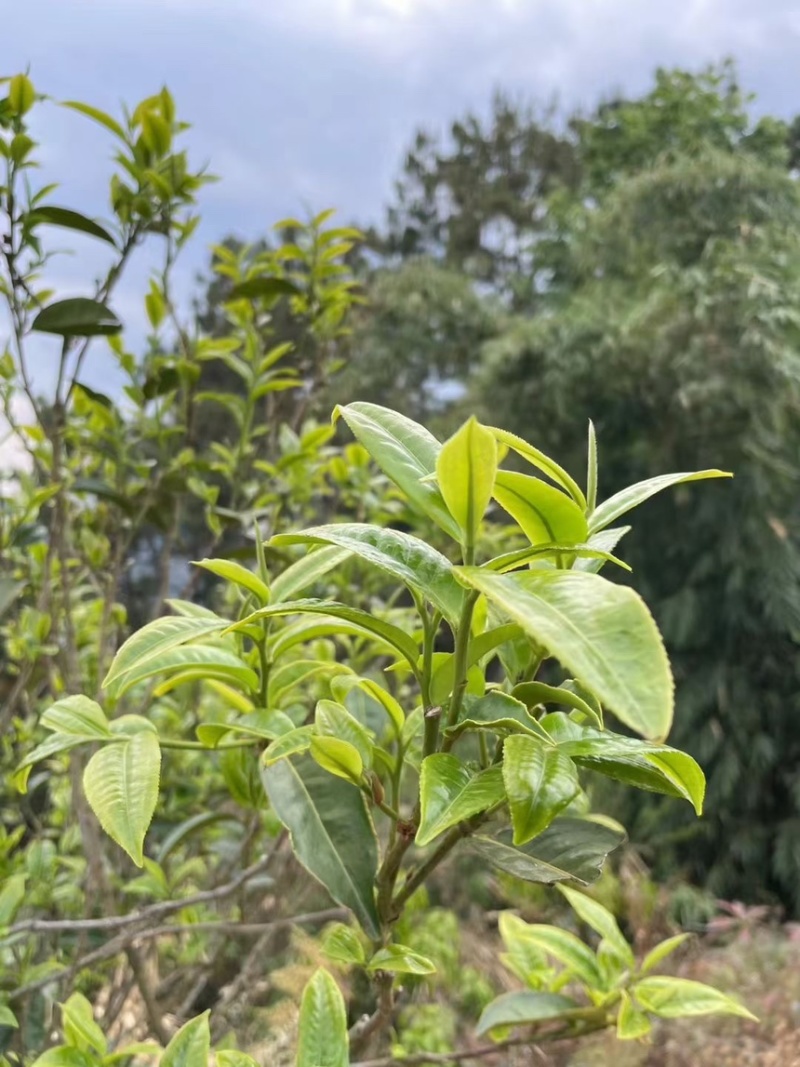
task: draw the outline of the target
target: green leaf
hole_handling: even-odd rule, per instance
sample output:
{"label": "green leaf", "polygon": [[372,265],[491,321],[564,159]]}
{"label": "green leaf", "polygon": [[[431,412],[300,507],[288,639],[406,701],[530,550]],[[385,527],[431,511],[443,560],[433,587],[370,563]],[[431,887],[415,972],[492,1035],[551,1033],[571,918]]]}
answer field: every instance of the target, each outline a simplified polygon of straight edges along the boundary
{"label": "green leaf", "polygon": [[143,842],[157,803],[160,771],[160,748],[156,732],[144,729],[131,734],[123,741],[107,744],[92,756],[84,770],[83,783],[88,802],[107,834],[126,851],[137,866],[143,866]]}
{"label": "green leaf", "polygon": [[233,286],[228,299],[233,300],[243,299],[247,300],[264,299],[273,303],[282,296],[297,295],[300,291],[297,285],[285,278],[260,276],[248,279]]}
{"label": "green leaf", "polygon": [[346,1009],[343,997],[334,979],[324,969],[319,969],[308,982],[303,992],[298,1029],[298,1047],[295,1067],[348,1067],[350,1060]]}
{"label": "green leaf", "polygon": [[438,488],[423,480],[435,473],[437,460],[441,449],[441,443],[424,428],[406,417],[378,405],[361,402],[335,408],[334,421],[340,416],[344,418],[354,435],[382,470],[408,497],[422,512],[430,517],[455,540],[460,540],[459,526],[450,513]]}
{"label": "green leaf", "polygon": [[653,976],[641,980],[632,987],[631,991],[643,1009],[662,1018],[676,1018],[714,1014],[730,1014],[757,1021],[756,1017],[738,1001],[703,983],[681,978],[662,976]]}
{"label": "green leaf", "polygon": [[497,1028],[521,1025],[529,1025],[566,1017],[580,1007],[575,1001],[559,994],[525,990],[503,994],[488,1004],[481,1015],[477,1027],[477,1035],[483,1035]]}
{"label": "green leaf", "polygon": [[83,114],[103,126],[122,140],[126,141],[126,136],[124,131],[120,124],[109,115],[99,109],[84,103],[75,101],[65,101],[62,106],[69,108]]}
{"label": "green leaf", "polygon": [[[260,619],[285,615],[309,613],[341,618],[350,623],[354,623],[379,637],[388,644],[408,662],[415,676],[418,672],[417,663],[419,656],[419,649],[416,641],[400,628],[369,613],[336,602],[308,599],[270,605],[255,612],[229,627],[224,633],[235,632],[246,628]],[[273,583],[273,594],[276,587]]]}
{"label": "green leaf", "polygon": [[32,331],[54,334],[64,337],[80,337],[105,336],[116,334],[122,329],[122,324],[111,310],[97,300],[79,297],[60,300],[43,308],[34,319],[30,327]]}
{"label": "green leaf", "polygon": [[218,645],[197,642],[169,649],[156,656],[150,656],[129,670],[111,689],[111,695],[117,699],[134,686],[147,679],[159,674],[167,674],[171,676],[169,681],[160,687],[162,693],[174,689],[173,683],[211,678],[216,678],[231,681],[252,692],[258,691],[259,678],[254,670],[246,665],[236,653]]}
{"label": "green leaf", "polygon": [[665,745],[653,744],[606,731],[598,731],[575,722],[562,714],[551,714],[540,720],[543,726],[558,744],[560,749],[579,765],[639,788],[685,799],[693,805],[699,815],[702,811],[705,789],[705,776],[696,761],[689,755]]}
{"label": "green leaf", "polygon": [[99,705],[94,701],[82,695],[76,695],[63,698],[48,707],[40,718],[40,726],[56,733],[101,740],[111,736],[107,718]]}
{"label": "green leaf", "polygon": [[97,1061],[96,1057],[66,1045],[60,1045],[48,1049],[35,1060],[31,1067],[96,1067]]}
{"label": "green leaf", "polygon": [[627,992],[622,991],[617,1019],[616,1035],[619,1040],[637,1040],[649,1034],[652,1028],[652,1024],[645,1014],[635,1009]]}
{"label": "green leaf", "polygon": [[689,933],[681,933],[666,939],[655,946],[644,958],[640,967],[640,972],[644,975],[656,967],[665,959],[693,936]]}
{"label": "green leaf", "polygon": [[663,490],[677,484],[707,479],[732,477],[732,473],[714,469],[710,469],[689,473],[684,472],[657,476],[624,489],[599,505],[591,517],[590,528],[592,533],[602,530],[621,516]]}
{"label": "green leaf", "polygon": [[314,583],[325,574],[349,557],[350,551],[334,547],[330,547],[311,552],[285,569],[271,584],[272,603],[284,603]]}
{"label": "green leaf", "polygon": [[456,757],[447,753],[437,753],[426,757],[421,764],[420,791],[421,819],[415,843],[422,848],[450,827],[492,807],[504,799],[504,794],[502,771],[500,767],[492,767],[474,774]]}
{"label": "green leaf", "polygon": [[216,616],[203,614],[196,616],[169,616],[155,620],[139,630],[126,640],[117,652],[103,683],[103,687],[112,691],[129,672],[168,651],[185,643],[220,632],[228,625],[227,621]]}
{"label": "green leaf", "polygon": [[358,688],[382,706],[390,719],[398,738],[401,734],[405,720],[405,714],[401,706],[395,698],[373,679],[349,675],[342,675],[332,679],[330,685],[332,693],[340,702],[354,688]]}
{"label": "green leaf", "polygon": [[436,461],[436,473],[438,485],[448,510],[463,532],[463,541],[469,545],[473,544],[479,531],[485,512],[491,500],[497,473],[498,459],[497,441],[491,431],[481,426],[473,416],[442,446]]}
{"label": "green leaf", "polygon": [[[629,572],[633,569],[622,560],[610,553],[593,545],[593,538],[584,544],[562,544],[546,543],[503,554],[489,561],[485,565],[488,569],[502,573],[518,569],[537,560],[565,558],[572,560],[572,568],[597,572],[605,562],[611,562]],[[601,538],[603,534],[598,534],[597,539]]]}
{"label": "green leaf", "polygon": [[492,427],[491,430],[501,445],[505,445],[544,473],[553,481],[569,493],[581,510],[586,509],[586,500],[581,489],[571,476],[557,463],[544,453],[517,436],[505,430]]}
{"label": "green leaf", "polygon": [[532,544],[583,544],[588,536],[588,524],[583,511],[579,505],[562,491],[549,485],[538,478],[514,472],[500,471],[497,476],[494,491],[494,497],[519,525]]}
{"label": "green leaf", "polygon": [[334,923],[324,931],[322,938],[322,949],[326,956],[333,961],[350,965],[363,965],[367,962],[363,944],[358,935],[351,927],[341,923]]}
{"label": "green leaf", "polygon": [[[315,724],[320,738],[337,738],[347,742],[357,752],[362,769],[369,769],[372,764],[372,745],[368,732],[354,716],[342,704],[329,700],[320,700],[316,705]],[[355,779],[360,778],[360,769]]]}
{"label": "green leaf", "polygon": [[399,944],[391,944],[377,951],[370,960],[367,969],[372,972],[381,971],[400,974],[423,975],[436,973],[436,966],[432,961],[409,947]]}
{"label": "green leaf", "polygon": [[586,512],[590,517],[596,507],[598,483],[598,464],[596,431],[593,422],[589,419],[588,432],[587,482],[587,498]]}
{"label": "green leaf", "polygon": [[94,220],[85,216],[78,212],[53,205],[40,205],[31,214],[33,221],[61,227],[93,236],[115,246],[115,241],[109,232]]}
{"label": "green leaf", "polygon": [[582,893],[561,885],[560,890],[580,919],[597,933],[617,958],[631,968],[634,964],[634,956],[630,946],[624,937],[612,913],[601,904]]}
{"label": "green leaf", "polygon": [[586,543],[588,547],[596,552],[596,556],[585,555],[578,551],[572,569],[594,573],[598,573],[605,561],[609,560],[630,571],[630,567],[612,554],[617,545],[621,540],[633,527],[627,526],[610,528],[591,534]]}
{"label": "green leaf", "polygon": [[307,757],[296,761],[282,760],[262,769],[262,779],[269,799],[278,817],[289,831],[297,858],[309,872],[322,883],[336,902],[350,908],[369,937],[376,939],[381,935],[374,894],[374,881],[377,870],[377,841],[362,793],[353,785],[329,774]]}
{"label": "green leaf", "polygon": [[469,847],[492,865],[524,881],[551,884],[567,880],[574,880],[585,885],[593,883],[600,875],[606,856],[625,840],[625,832],[595,820],[562,817],[553,821],[545,831],[532,841],[519,849],[511,845],[511,830],[503,830],[494,837],[474,836],[469,840]]}
{"label": "green leaf", "polygon": [[491,689],[485,696],[477,697],[467,694],[464,701],[464,717],[456,725],[445,730],[446,735],[456,737],[467,730],[481,729],[495,732],[499,735],[504,736],[510,733],[525,733],[537,737],[546,744],[553,744],[552,739],[528,713],[524,704],[505,693]]}
{"label": "green leaf", "polygon": [[8,102],[12,113],[16,116],[22,116],[27,113],[34,104],[36,99],[35,89],[29,78],[24,74],[18,74],[9,79]]}
{"label": "green leaf", "polygon": [[158,1067],[207,1067],[210,1049],[209,1011],[188,1021],[173,1036],[160,1058]]}
{"label": "green leaf", "polygon": [[101,1029],[94,1019],[92,1006],[88,1000],[83,994],[76,992],[71,995],[61,1007],[64,1035],[65,1039],[70,1046],[78,1048],[84,1052],[93,1049],[103,1057],[107,1051],[107,1041]]}
{"label": "green leaf", "polygon": [[25,588],[24,583],[20,583],[9,579],[0,579],[0,617],[4,616]]}
{"label": "green leaf", "polygon": [[464,591],[455,578],[452,566],[446,558],[423,541],[403,532],[360,523],[340,523],[310,528],[297,534],[284,534],[273,537],[271,543],[277,545],[297,543],[326,543],[338,546],[374,565],[418,591],[438,609],[448,621],[456,623],[460,615]]}
{"label": "green leaf", "polygon": [[19,1024],[17,1018],[8,1005],[0,1004],[0,1027],[19,1029]]}
{"label": "green leaf", "polygon": [[26,891],[26,876],[22,874],[14,874],[4,879],[4,885],[0,889],[0,928],[9,926],[25,899]]}
{"label": "green leaf", "polygon": [[575,767],[571,760],[557,749],[548,747],[536,738],[520,734],[508,736],[504,743],[503,776],[514,832],[513,845],[523,845],[542,832],[563,809],[574,799],[580,788]]}
{"label": "green leaf", "polygon": [[204,559],[200,561],[196,561],[194,565],[202,568],[229,582],[236,584],[254,595],[264,604],[268,603],[270,596],[269,587],[254,573],[235,561],[220,559]]}
{"label": "green leaf", "polygon": [[363,771],[363,763],[360,755],[355,746],[348,742],[335,737],[315,735],[310,738],[310,755],[321,767],[330,773],[359,785]]}
{"label": "green leaf", "polygon": [[524,930],[518,930],[517,935],[562,964],[572,975],[592,989],[602,990],[604,986],[604,979],[596,957],[586,944],[569,931],[554,926],[542,924],[524,924]]}
{"label": "green leaf", "polygon": [[576,693],[562,686],[552,686],[539,682],[526,682],[514,687],[511,695],[520,701],[529,709],[541,704],[553,703],[569,707],[582,713],[599,727],[602,727],[602,722],[596,709]]}
{"label": "green leaf", "polygon": [[316,727],[312,725],[305,725],[288,731],[280,735],[265,751],[262,756],[262,763],[264,767],[268,767],[277,762],[290,756],[306,752],[310,747],[312,738],[316,732]]}
{"label": "green leaf", "polygon": [[649,738],[666,737],[672,721],[674,696],[671,671],[660,634],[645,604],[633,590],[609,582],[599,576],[576,572],[533,572],[501,576],[476,567],[456,570],[465,583],[482,592],[562,664],[627,726]]}
{"label": "green leaf", "polygon": [[216,1049],[214,1055],[217,1067],[259,1067],[258,1062],[247,1054],[238,1050],[228,1049]]}

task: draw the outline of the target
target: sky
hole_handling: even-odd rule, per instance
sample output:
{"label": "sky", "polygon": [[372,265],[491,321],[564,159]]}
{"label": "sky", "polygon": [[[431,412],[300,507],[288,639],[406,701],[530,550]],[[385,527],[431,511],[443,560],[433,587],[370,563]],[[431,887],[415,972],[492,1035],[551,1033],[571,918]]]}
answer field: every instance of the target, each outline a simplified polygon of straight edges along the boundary
{"label": "sky", "polygon": [[[467,109],[485,110],[495,89],[544,103],[556,98],[565,109],[587,108],[616,90],[645,91],[657,65],[697,68],[730,55],[737,60],[743,85],[758,95],[758,109],[787,116],[800,111],[800,7],[795,0],[585,0],[25,0],[0,0],[0,74],[28,67],[37,88],[57,99],[81,99],[113,113],[168,84],[182,116],[193,124],[186,141],[194,160],[207,163],[222,180],[201,192],[202,225],[180,271],[179,291],[187,303],[210,244],[228,233],[255,239],[281,217],[336,207],[343,222],[379,222],[405,149],[418,126],[436,133]],[[39,109],[45,175],[57,174],[63,185],[57,202],[102,216],[110,157],[109,134],[55,105]],[[134,264],[113,305],[136,341],[144,334],[143,292],[152,262],[145,253]],[[102,251],[87,240],[78,256],[53,261],[53,282],[65,296],[79,294],[100,270]],[[47,355],[36,351],[39,374],[46,373]],[[95,360],[91,375],[103,373]]]}

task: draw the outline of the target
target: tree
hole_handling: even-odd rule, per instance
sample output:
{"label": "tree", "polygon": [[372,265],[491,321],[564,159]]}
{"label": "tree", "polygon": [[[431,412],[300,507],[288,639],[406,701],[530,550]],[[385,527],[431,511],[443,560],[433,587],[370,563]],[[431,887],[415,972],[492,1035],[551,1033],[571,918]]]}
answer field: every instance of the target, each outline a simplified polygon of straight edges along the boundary
{"label": "tree", "polygon": [[465,382],[480,362],[482,344],[497,333],[503,313],[496,300],[478,294],[472,281],[464,274],[428,258],[410,258],[396,268],[379,268],[368,281],[368,300],[354,318],[353,332],[347,343],[347,355],[343,369],[327,393],[334,400],[356,399],[388,403],[410,417],[448,423],[464,392]]}
{"label": "tree", "polygon": [[658,159],[652,165],[611,187],[596,203],[578,212],[568,241],[573,285],[558,295],[550,316],[520,320],[490,346],[473,395],[489,410],[503,409],[511,426],[538,432],[542,441],[581,464],[585,421],[594,416],[609,489],[668,465],[687,470],[699,462],[719,464],[737,475],[731,491],[677,496],[648,504],[641,517],[647,539],[632,535],[626,554],[659,619],[676,667],[679,705],[686,713],[676,734],[707,769],[710,816],[695,830],[654,802],[625,809],[635,837],[650,839],[650,855],[662,874],[679,865],[720,895],[777,896],[797,914],[800,867],[796,846],[800,801],[796,788],[800,746],[794,720],[800,686],[800,573],[798,487],[800,476],[800,197],[786,168],[734,148]]}
{"label": "tree", "polygon": [[518,106],[501,94],[494,97],[488,122],[471,113],[451,125],[449,140],[444,142],[420,130],[408,154],[395,193],[396,200],[388,209],[386,232],[371,232],[371,245],[391,261],[421,255],[431,256],[500,293],[517,305],[533,303],[543,282],[538,275],[536,249],[538,239],[549,232],[547,199],[558,188],[576,189],[581,170],[572,139],[555,127],[552,108],[540,113],[530,107]]}

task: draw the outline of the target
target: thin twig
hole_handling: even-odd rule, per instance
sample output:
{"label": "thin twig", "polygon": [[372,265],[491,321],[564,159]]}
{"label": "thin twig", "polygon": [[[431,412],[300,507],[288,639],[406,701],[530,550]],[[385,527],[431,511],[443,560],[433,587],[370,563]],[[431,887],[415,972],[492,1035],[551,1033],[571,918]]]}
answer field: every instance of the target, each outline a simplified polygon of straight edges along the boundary
{"label": "thin twig", "polygon": [[6,931],[5,938],[22,933],[40,933],[94,931],[113,931],[128,926],[147,924],[182,909],[223,899],[233,894],[246,882],[266,870],[285,839],[286,834],[282,832],[267,855],[242,871],[228,883],[182,899],[160,902],[126,915],[76,920],[26,920],[11,927]]}
{"label": "thin twig", "polygon": [[164,937],[211,930],[223,931],[229,934],[254,934],[285,927],[325,922],[345,917],[347,913],[343,908],[330,908],[319,911],[268,921],[258,924],[239,924],[232,922],[214,922],[191,924],[168,924],[147,929],[127,931],[67,966],[17,988],[8,994],[9,1000],[15,1000],[45,987],[92,965],[128,951],[129,946]]}
{"label": "thin twig", "polygon": [[541,1049],[530,1043],[530,1038],[518,1037],[494,1043],[445,1053],[422,1052],[404,1056],[388,1056],[355,1062],[351,1067],[413,1067],[426,1064],[455,1064],[495,1055],[515,1047],[528,1046],[547,1063],[547,1058]]}

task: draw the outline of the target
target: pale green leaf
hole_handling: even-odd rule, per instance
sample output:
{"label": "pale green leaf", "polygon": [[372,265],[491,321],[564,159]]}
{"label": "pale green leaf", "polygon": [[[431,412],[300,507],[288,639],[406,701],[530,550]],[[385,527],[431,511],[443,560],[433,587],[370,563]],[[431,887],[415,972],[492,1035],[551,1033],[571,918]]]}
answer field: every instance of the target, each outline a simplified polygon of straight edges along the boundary
{"label": "pale green leaf", "polygon": [[463,568],[458,571],[465,583],[483,593],[569,670],[597,699],[626,725],[649,738],[659,738],[667,735],[672,721],[674,697],[672,675],[662,639],[646,606],[633,590],[609,582],[597,575],[575,572],[534,572],[502,575],[475,568]]}
{"label": "pale green leaf", "polygon": [[450,827],[488,809],[503,800],[504,794],[502,771],[500,767],[492,767],[474,774],[456,757],[448,753],[438,753],[428,756],[422,761],[420,783],[421,820],[416,837],[417,846],[425,846]]}
{"label": "pale green leaf", "polygon": [[[293,614],[314,614],[340,618],[349,623],[353,623],[374,634],[390,646],[406,660],[414,673],[418,673],[417,663],[419,656],[419,648],[416,641],[407,633],[398,627],[365,611],[335,602],[309,599],[275,604],[258,610],[240,621],[230,626],[225,632],[235,632],[247,628],[260,619]],[[276,587],[273,583],[273,594]]]}
{"label": "pale green leaf", "polygon": [[492,427],[491,430],[500,444],[508,447],[545,474],[553,481],[567,491],[582,511],[586,508],[586,500],[582,491],[573,478],[557,463],[544,453],[519,437],[505,430]]}
{"label": "pale green leaf", "polygon": [[451,515],[438,488],[424,479],[434,474],[441,445],[426,429],[400,414],[375,404],[359,402],[336,408],[334,418],[343,417],[354,435],[386,475],[399,486],[412,502],[455,540],[460,540],[459,526]]}
{"label": "pale green leaf", "polygon": [[630,996],[623,990],[621,997],[617,1018],[616,1035],[619,1040],[639,1040],[650,1033],[652,1025],[646,1014],[637,1010],[633,1005]]}
{"label": "pale green leaf", "polygon": [[646,974],[658,966],[664,960],[693,936],[689,933],[681,933],[666,939],[655,946],[644,958],[641,965],[640,970],[641,974]]}
{"label": "pale green leaf", "polygon": [[350,1060],[346,1009],[343,997],[333,977],[323,969],[318,969],[304,988],[299,1018],[297,1055],[295,1063],[296,1067],[348,1067]]}
{"label": "pale green leaf", "polygon": [[271,601],[275,604],[284,603],[312,585],[350,556],[350,550],[331,546],[310,552],[292,564],[273,580],[271,588]]}
{"label": "pale green leaf", "polygon": [[210,1048],[209,1011],[202,1014],[188,1021],[177,1031],[168,1044],[159,1061],[159,1067],[208,1067]]}
{"label": "pale green leaf", "polygon": [[350,743],[335,737],[314,735],[310,739],[309,751],[312,757],[321,767],[330,773],[359,785],[363,771],[363,763],[358,750]]}
{"label": "pale green leaf", "polygon": [[84,771],[83,781],[86,798],[107,834],[127,852],[138,867],[143,865],[143,842],[157,803],[160,771],[160,748],[157,735],[151,730],[142,729],[129,735],[126,740],[107,744],[92,756]]}
{"label": "pale green leaf", "polygon": [[530,1025],[569,1017],[579,1006],[575,1001],[560,994],[527,990],[505,993],[489,1003],[482,1013],[477,1026],[477,1034],[482,1035],[501,1027],[512,1027],[518,1025]]}
{"label": "pale green leaf", "polygon": [[474,543],[493,493],[498,461],[497,442],[492,432],[481,425],[473,416],[466,422],[442,446],[436,461],[436,475],[439,488],[449,511],[463,532],[462,540],[469,545]]}
{"label": "pale green leaf", "polygon": [[229,582],[236,584],[254,595],[265,605],[270,599],[270,590],[264,581],[251,571],[235,561],[220,559],[204,559],[194,564]]}
{"label": "pale green leaf", "polygon": [[128,638],[119,649],[103,682],[103,687],[113,691],[115,687],[124,676],[133,669],[170,650],[194,640],[220,632],[228,625],[227,621],[216,616],[203,616],[170,616],[155,620],[142,628]]}
{"label": "pale green leaf", "polygon": [[511,516],[534,545],[544,544],[575,545],[584,543],[588,536],[588,525],[583,510],[573,499],[560,490],[534,477],[514,472],[500,471],[497,476],[494,489],[494,498]]}
{"label": "pale green leaf", "polygon": [[322,938],[322,949],[326,956],[331,960],[349,965],[364,965],[366,961],[365,949],[357,933],[353,928],[342,923],[334,923],[324,931]]}
{"label": "pale green leaf", "polygon": [[317,704],[315,714],[315,723],[319,737],[336,738],[348,742],[357,752],[362,768],[370,769],[372,762],[372,743],[366,728],[341,704],[331,700],[320,700]]}
{"label": "pale green leaf", "polygon": [[107,1051],[107,1041],[101,1029],[94,1019],[92,1006],[86,997],[79,992],[75,992],[61,1005],[62,1019],[65,1040],[70,1045],[85,1051],[93,1049],[103,1057]]}
{"label": "pale green leaf", "polygon": [[560,890],[580,919],[594,930],[604,941],[616,957],[628,966],[633,966],[634,956],[630,946],[624,937],[613,914],[601,904],[582,893],[561,885]]}
{"label": "pale green leaf", "polygon": [[515,733],[504,741],[503,776],[514,832],[513,845],[523,845],[542,832],[563,809],[574,799],[580,788],[574,763],[556,748],[548,747],[537,738]]}
{"label": "pale green leaf", "polygon": [[379,971],[401,974],[424,975],[436,973],[436,966],[429,958],[404,945],[398,944],[391,944],[377,951],[368,962],[368,970],[372,972]]}
{"label": "pale green leaf", "polygon": [[730,1014],[757,1021],[755,1016],[737,1000],[703,983],[681,978],[662,976],[653,976],[639,980],[631,990],[637,1001],[645,1011],[663,1018],[677,1018],[716,1014]]}
{"label": "pale green leaf", "polygon": [[695,472],[666,474],[658,476],[625,488],[599,505],[591,516],[590,527],[592,533],[602,530],[621,516],[663,490],[677,484],[716,478],[728,478],[733,476],[728,472],[712,469]]}

